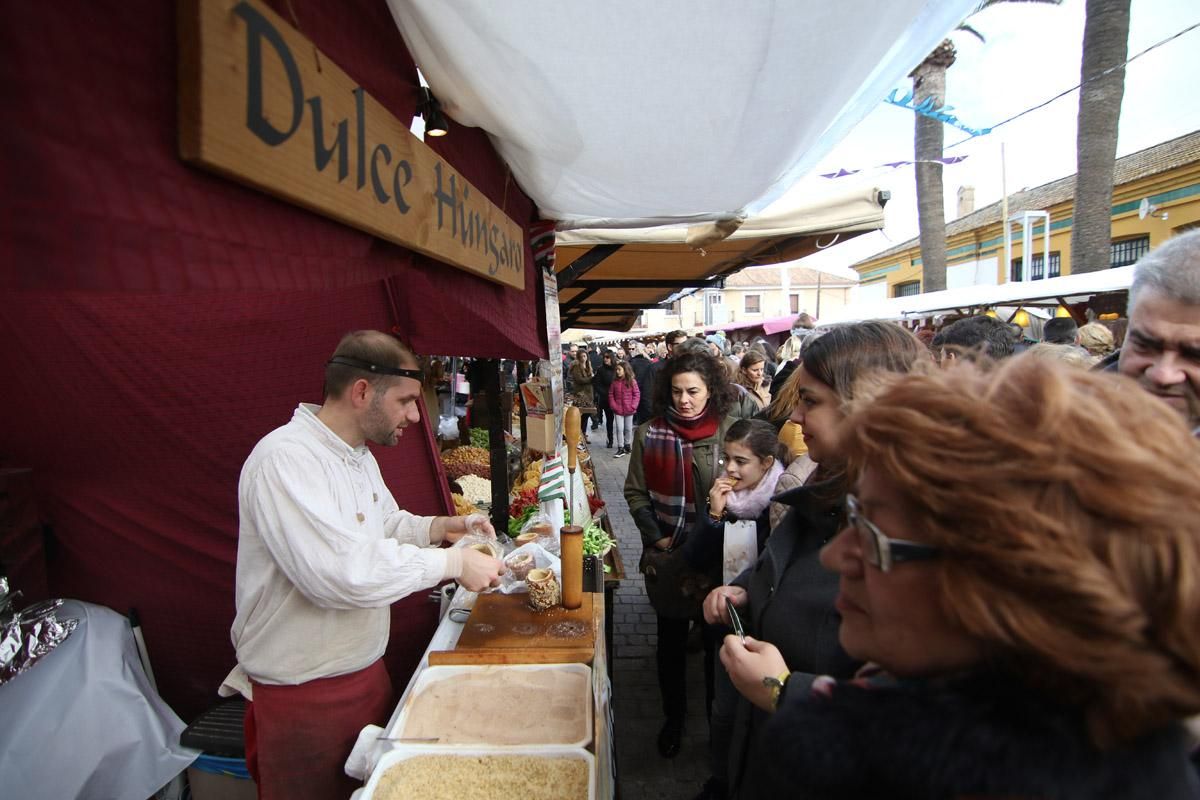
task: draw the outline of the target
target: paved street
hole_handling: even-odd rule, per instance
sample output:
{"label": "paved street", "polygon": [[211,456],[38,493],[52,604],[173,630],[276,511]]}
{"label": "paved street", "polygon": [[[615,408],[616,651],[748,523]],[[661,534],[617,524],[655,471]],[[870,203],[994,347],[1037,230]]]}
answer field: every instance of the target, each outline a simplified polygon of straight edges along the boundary
{"label": "paved street", "polygon": [[657,752],[656,739],[663,720],[654,656],[656,624],[654,612],[646,598],[643,577],[636,571],[642,543],[622,494],[629,458],[613,459],[613,450],[605,448],[604,429],[590,433],[592,458],[602,497],[606,501],[628,577],[617,590],[615,600],[614,661],[613,672],[615,728],[621,800],[689,800],[697,794],[709,773],[707,724],[705,720],[702,653],[695,653],[688,656],[688,690],[689,712],[682,750],[674,760],[663,759]]}

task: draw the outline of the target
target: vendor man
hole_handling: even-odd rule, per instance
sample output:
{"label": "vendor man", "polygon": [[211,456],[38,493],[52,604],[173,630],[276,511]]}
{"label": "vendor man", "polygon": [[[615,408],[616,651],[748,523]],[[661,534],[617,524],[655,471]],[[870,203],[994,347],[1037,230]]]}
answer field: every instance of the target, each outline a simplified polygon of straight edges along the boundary
{"label": "vendor man", "polygon": [[[344,764],[362,726],[386,721],[394,702],[391,683],[381,659],[389,639],[390,603],[451,578],[473,591],[499,584],[500,561],[468,548],[440,549],[436,544],[457,541],[467,530],[469,517],[417,517],[398,508],[365,441],[394,447],[408,425],[418,422],[421,375],[414,354],[390,334],[360,330],[343,337],[325,368],[324,405],[300,404],[288,423],[263,437],[246,460],[239,481],[240,526],[236,578],[236,617],[231,630],[238,663],[220,688],[223,695],[242,694],[248,700],[245,721],[247,764],[256,781],[260,798],[346,798],[358,785],[344,774]],[[481,516],[469,521],[495,536],[490,524]]]}

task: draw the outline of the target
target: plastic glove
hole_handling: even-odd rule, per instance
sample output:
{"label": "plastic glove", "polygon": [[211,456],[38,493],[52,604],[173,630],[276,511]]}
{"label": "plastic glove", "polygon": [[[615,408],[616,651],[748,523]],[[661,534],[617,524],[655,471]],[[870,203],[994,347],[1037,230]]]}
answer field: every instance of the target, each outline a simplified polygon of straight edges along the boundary
{"label": "plastic glove", "polygon": [[496,533],[490,519],[485,515],[481,513],[474,513],[467,516],[464,521],[464,526],[468,535],[473,534],[485,536],[490,539],[496,539]]}

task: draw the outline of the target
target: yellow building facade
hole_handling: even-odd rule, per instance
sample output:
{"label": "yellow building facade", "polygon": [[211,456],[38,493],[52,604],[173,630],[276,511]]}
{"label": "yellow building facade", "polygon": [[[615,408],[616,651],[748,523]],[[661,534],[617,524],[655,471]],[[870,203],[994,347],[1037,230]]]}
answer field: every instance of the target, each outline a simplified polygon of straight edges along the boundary
{"label": "yellow building facade", "polygon": [[[1114,171],[1111,266],[1132,264],[1144,253],[1179,232],[1200,226],[1200,130],[1118,159]],[[949,222],[946,227],[947,288],[981,284],[997,284],[1019,279],[1024,263],[1021,226],[1012,223],[1012,261],[1005,262],[1001,203],[995,203]],[[1070,246],[1075,175],[1009,196],[1009,218],[1028,212],[1048,212],[1050,224],[1049,264],[1044,256],[1044,223],[1033,223],[1031,278],[1035,279],[1069,274],[1072,270]],[[851,266],[860,276],[859,300],[873,300],[919,293],[923,285],[919,239],[913,239]],[[1139,212],[1144,200],[1149,212],[1143,217]]]}

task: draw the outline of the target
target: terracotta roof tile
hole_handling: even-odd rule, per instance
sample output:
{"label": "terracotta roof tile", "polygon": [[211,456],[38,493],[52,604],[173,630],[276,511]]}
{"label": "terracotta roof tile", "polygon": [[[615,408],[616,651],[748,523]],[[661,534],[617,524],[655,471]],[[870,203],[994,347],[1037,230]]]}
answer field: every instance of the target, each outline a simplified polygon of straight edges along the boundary
{"label": "terracotta roof tile", "polygon": [[[751,286],[780,286],[778,265],[748,267],[727,277],[725,283],[726,288],[732,289]],[[818,269],[792,265],[789,269],[789,282],[791,286],[806,285],[816,285],[818,281]],[[858,281],[824,272],[820,272],[820,285],[830,287],[855,285]]]}

